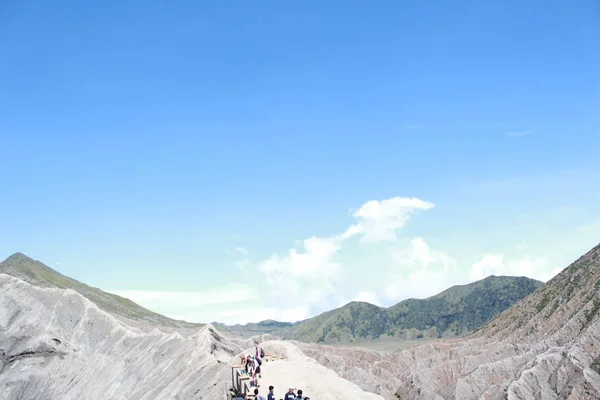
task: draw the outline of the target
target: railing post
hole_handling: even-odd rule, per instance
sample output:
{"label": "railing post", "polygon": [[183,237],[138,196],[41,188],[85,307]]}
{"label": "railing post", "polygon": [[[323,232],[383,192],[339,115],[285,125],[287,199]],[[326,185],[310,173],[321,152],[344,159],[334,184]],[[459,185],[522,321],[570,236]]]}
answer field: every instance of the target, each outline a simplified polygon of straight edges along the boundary
{"label": "railing post", "polygon": [[235,372],[235,368],[233,366],[232,369],[232,383],[234,390],[235,388],[235,379],[234,381],[235,375],[234,377]]}

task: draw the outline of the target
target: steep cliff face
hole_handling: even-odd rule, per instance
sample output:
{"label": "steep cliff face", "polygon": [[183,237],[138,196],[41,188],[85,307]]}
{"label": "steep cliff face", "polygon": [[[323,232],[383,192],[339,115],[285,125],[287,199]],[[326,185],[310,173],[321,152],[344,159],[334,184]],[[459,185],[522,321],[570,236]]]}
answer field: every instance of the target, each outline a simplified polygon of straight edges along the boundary
{"label": "steep cliff face", "polygon": [[527,298],[504,312],[467,338],[428,344],[393,353],[387,353],[344,348],[329,348],[325,350],[319,346],[296,343],[305,353],[346,378],[358,382],[363,389],[382,394],[386,398],[403,398],[510,399],[600,399],[600,320],[598,314],[600,307],[600,246],[597,246]]}
{"label": "steep cliff face", "polygon": [[230,375],[230,363],[234,356],[241,351],[241,347],[225,339],[209,325],[199,329],[196,335],[185,337],[177,333],[163,333],[156,329],[147,333],[124,324],[74,291],[36,287],[8,275],[0,274],[0,377],[0,399],[74,399],[200,399],[220,399],[223,393],[224,383]]}

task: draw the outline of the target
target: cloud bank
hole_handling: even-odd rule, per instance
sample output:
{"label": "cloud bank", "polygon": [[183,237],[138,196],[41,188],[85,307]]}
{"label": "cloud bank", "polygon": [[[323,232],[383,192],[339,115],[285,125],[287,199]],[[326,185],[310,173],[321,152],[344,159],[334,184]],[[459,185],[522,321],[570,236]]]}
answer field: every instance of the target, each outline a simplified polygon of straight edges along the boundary
{"label": "cloud bank", "polygon": [[234,257],[233,264],[240,271],[252,274],[253,283],[240,282],[201,292],[116,291],[119,295],[130,298],[143,306],[171,317],[196,322],[248,323],[269,319],[295,322],[353,301],[362,301],[382,306],[389,306],[407,298],[424,298],[438,293],[453,285],[469,283],[493,275],[525,276],[546,281],[560,271],[549,269],[546,260],[525,255],[516,259],[507,259],[503,253],[487,254],[471,265],[460,265],[455,257],[431,246],[424,237],[408,237],[402,234],[403,229],[415,215],[436,207],[433,203],[413,197],[396,197],[388,199],[367,201],[351,213],[353,220],[337,234],[326,237],[312,236],[301,241],[298,246],[281,253],[276,252],[261,261],[252,261],[250,252],[240,245],[225,253]]}

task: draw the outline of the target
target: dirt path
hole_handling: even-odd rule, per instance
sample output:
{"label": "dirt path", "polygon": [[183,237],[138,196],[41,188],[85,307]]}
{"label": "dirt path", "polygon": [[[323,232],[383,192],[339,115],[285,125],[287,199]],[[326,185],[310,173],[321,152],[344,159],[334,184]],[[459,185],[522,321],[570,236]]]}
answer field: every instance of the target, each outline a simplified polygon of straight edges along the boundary
{"label": "dirt path", "polygon": [[267,354],[287,355],[287,359],[263,362],[262,368],[262,379],[260,379],[260,394],[266,397],[270,385],[274,386],[276,399],[281,399],[290,387],[303,390],[304,395],[316,400],[345,400],[350,399],[373,400],[384,400],[381,396],[364,391],[355,384],[340,377],[333,371],[326,368],[304,354],[292,344],[282,341],[269,341],[261,344]]}

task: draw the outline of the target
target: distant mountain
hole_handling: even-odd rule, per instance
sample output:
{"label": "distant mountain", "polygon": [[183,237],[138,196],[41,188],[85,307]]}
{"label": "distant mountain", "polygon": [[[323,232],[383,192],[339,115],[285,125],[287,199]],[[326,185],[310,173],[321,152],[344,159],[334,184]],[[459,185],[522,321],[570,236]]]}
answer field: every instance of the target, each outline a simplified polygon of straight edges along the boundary
{"label": "distant mountain", "polygon": [[214,326],[218,329],[247,336],[266,333],[304,342],[345,343],[364,340],[383,339],[417,339],[461,336],[478,328],[497,315],[528,295],[541,286],[543,282],[523,277],[503,277],[492,276],[467,285],[454,286],[439,294],[425,299],[408,299],[388,308],[379,307],[369,303],[359,302],[352,302],[340,308],[329,311],[312,318],[296,323],[284,323],[273,321],[265,321],[254,324],[227,326],[219,323]]}
{"label": "distant mountain", "polygon": [[267,334],[287,329],[298,323],[283,322],[272,320],[266,320],[256,323],[250,323],[242,325],[241,324],[237,324],[229,326],[225,324],[217,322],[211,323],[215,328],[223,332],[234,333],[244,337],[251,337],[253,336]]}
{"label": "distant mountain", "polygon": [[554,399],[575,400],[600,399],[600,243],[541,287],[494,318],[472,333],[456,340],[442,340],[393,352],[379,352],[358,348],[319,346],[310,342],[298,345],[303,353],[314,358],[321,364],[336,371],[343,378],[355,382],[365,390],[374,391],[390,399]]}
{"label": "distant mountain", "polygon": [[94,303],[101,309],[123,319],[127,322],[145,322],[157,326],[169,328],[198,328],[204,324],[194,324],[183,321],[174,320],[144,308],[130,300],[89,286],[71,278],[67,277],[38,261],[32,259],[21,253],[15,253],[0,264],[0,273],[13,276],[38,287],[51,288],[71,289],[79,293]]}

